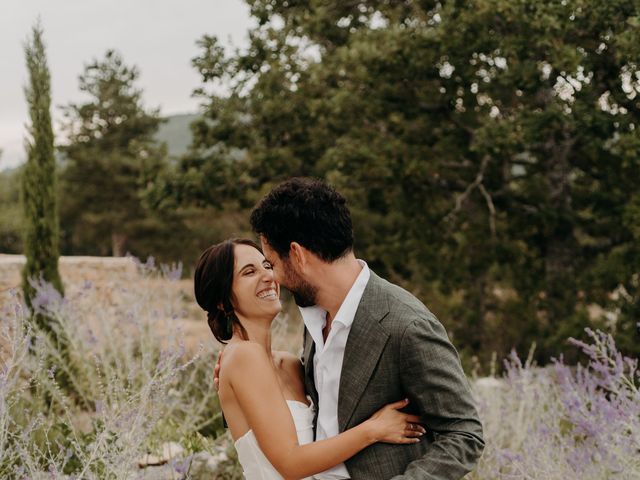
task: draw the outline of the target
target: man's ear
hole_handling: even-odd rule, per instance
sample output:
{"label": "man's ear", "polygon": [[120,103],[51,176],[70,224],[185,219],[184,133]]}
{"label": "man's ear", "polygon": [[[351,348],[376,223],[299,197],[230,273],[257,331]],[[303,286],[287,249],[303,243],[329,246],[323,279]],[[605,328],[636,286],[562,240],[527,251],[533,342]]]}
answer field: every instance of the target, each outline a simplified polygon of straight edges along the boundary
{"label": "man's ear", "polygon": [[289,258],[299,270],[304,269],[308,262],[308,250],[302,246],[297,242],[290,242]]}

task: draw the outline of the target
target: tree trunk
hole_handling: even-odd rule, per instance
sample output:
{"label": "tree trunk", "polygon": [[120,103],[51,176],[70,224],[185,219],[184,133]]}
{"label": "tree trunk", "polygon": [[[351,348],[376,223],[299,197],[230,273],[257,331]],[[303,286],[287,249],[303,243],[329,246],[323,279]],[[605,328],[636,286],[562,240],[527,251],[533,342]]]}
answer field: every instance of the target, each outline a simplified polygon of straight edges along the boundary
{"label": "tree trunk", "polygon": [[127,236],[121,233],[114,232],[112,235],[112,256],[117,257],[121,257],[125,256],[126,252],[126,248]]}
{"label": "tree trunk", "polygon": [[552,326],[555,321],[562,320],[572,313],[576,297],[576,289],[574,277],[577,242],[574,233],[573,221],[571,181],[571,166],[569,160],[569,155],[575,142],[573,138],[566,138],[559,144],[555,144],[550,153],[546,171],[546,178],[549,191],[550,206],[556,214],[551,230],[546,240],[545,263],[545,272],[547,287],[547,297],[549,318]]}

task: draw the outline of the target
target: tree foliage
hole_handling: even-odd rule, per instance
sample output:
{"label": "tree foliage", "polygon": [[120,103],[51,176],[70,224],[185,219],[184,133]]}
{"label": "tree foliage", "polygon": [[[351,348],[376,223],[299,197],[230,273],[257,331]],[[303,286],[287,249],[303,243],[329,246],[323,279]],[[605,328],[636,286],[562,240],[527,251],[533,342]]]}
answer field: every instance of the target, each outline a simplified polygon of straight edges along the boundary
{"label": "tree foliage", "polygon": [[512,345],[524,350],[536,339],[540,361],[563,350],[566,336],[578,336],[586,322],[606,322],[616,332],[619,344],[638,352],[637,320],[639,299],[640,245],[638,241],[640,161],[640,4],[637,0],[541,2],[510,0],[476,0],[465,2],[254,0],[248,2],[256,21],[247,50],[226,51],[214,36],[200,39],[201,54],[192,62],[202,77],[203,118],[193,124],[194,143],[179,167],[179,178],[164,185],[164,192],[182,203],[248,208],[273,184],[289,176],[310,175],[327,179],[348,196],[355,220],[357,251],[376,271],[410,288],[437,312],[466,355],[504,354]]}
{"label": "tree foliage", "polygon": [[[31,281],[43,280],[50,283],[62,294],[63,286],[58,270],[59,246],[59,230],[56,191],[56,168],[54,154],[54,137],[52,129],[50,110],[51,98],[50,76],[47,64],[42,28],[36,24],[24,49],[29,79],[25,91],[31,123],[28,127],[28,135],[25,143],[27,151],[27,160],[22,176],[22,197],[24,212],[24,250],[26,262],[23,272],[23,290],[26,303],[30,307],[35,291]],[[35,319],[44,323],[47,319],[37,314]]]}
{"label": "tree foliage", "polygon": [[84,249],[103,254],[124,255],[136,237],[151,236],[159,228],[158,221],[148,209],[143,200],[145,190],[153,186],[153,182],[165,165],[166,146],[156,144],[153,137],[161,122],[158,110],[146,110],[141,101],[142,92],[134,85],[139,75],[137,68],[125,65],[120,55],[109,49],[103,59],[94,61],[87,65],[79,79],[79,89],[89,97],[86,103],[68,105],[65,110],[66,126],[69,143],[62,148],[65,156],[65,165],[63,173],[62,204],[65,241],[69,250],[82,254]]}
{"label": "tree foliage", "polygon": [[20,178],[21,172],[21,168],[16,168],[4,170],[0,172],[0,252],[17,254],[22,252],[22,239],[24,231],[23,222],[23,207],[20,201],[21,182]]}

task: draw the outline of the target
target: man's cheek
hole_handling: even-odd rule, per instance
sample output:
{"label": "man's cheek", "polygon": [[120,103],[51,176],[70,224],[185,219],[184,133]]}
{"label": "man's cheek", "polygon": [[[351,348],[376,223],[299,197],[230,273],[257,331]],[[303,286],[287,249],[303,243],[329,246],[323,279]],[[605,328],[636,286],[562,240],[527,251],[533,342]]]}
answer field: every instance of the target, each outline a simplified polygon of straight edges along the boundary
{"label": "man's cheek", "polygon": [[282,272],[278,269],[274,269],[274,278],[278,284],[279,283],[281,285],[283,284],[283,280],[284,278]]}

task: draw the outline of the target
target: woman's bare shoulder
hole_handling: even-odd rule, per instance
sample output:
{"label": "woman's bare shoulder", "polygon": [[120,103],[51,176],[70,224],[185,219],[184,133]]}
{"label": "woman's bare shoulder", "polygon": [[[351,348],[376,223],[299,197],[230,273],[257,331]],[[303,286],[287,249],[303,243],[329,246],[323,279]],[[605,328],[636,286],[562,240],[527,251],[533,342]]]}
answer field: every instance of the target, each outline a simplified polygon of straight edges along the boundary
{"label": "woman's bare shoulder", "polygon": [[249,341],[243,341],[227,345],[224,350],[221,359],[221,369],[223,365],[228,369],[234,370],[238,368],[244,369],[253,365],[257,365],[268,364],[269,359],[263,347],[257,343]]}

